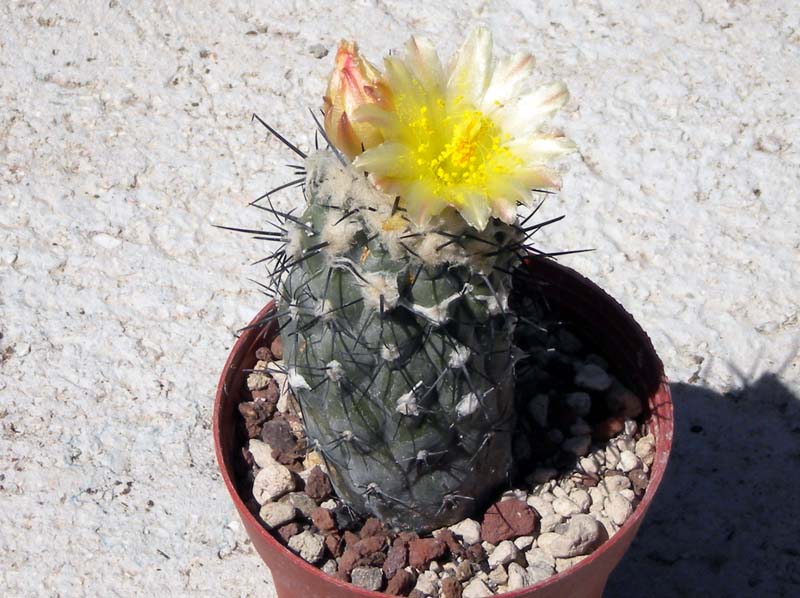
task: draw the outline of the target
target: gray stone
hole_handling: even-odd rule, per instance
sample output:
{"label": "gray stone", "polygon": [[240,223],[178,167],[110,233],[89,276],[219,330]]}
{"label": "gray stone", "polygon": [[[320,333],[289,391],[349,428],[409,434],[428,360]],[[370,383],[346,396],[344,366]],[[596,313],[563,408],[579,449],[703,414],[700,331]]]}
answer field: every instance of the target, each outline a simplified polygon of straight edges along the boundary
{"label": "gray stone", "polygon": [[306,518],[310,518],[312,513],[317,507],[316,502],[303,492],[292,492],[280,499],[280,502],[289,504],[297,508]]}
{"label": "gray stone", "polygon": [[507,586],[509,591],[521,589],[530,585],[527,570],[516,562],[513,562],[508,565],[507,576]]}
{"label": "gray stone", "polygon": [[309,47],[309,53],[317,59],[321,59],[327,56],[329,52],[327,48],[323,45],[318,43]]}
{"label": "gray stone", "polygon": [[280,497],[295,489],[295,481],[290,471],[284,466],[275,462],[265,467],[259,471],[255,478],[253,486],[253,495],[256,501],[261,505]]}
{"label": "gray stone", "polygon": [[332,576],[336,574],[338,570],[338,566],[335,559],[328,559],[323,565],[320,569],[327,574]]}
{"label": "gray stone", "polygon": [[633,513],[633,508],[630,501],[620,494],[611,494],[605,504],[605,511],[607,515],[615,524],[619,526],[623,525],[628,518]]}
{"label": "gray stone", "polygon": [[575,384],[582,388],[594,391],[605,391],[611,386],[612,380],[605,370],[597,365],[589,363],[582,366],[578,371],[575,377]]}
{"label": "gray stone", "polygon": [[560,524],[565,520],[561,515],[554,513],[545,516],[541,518],[540,523],[540,532],[544,533],[547,532],[551,532]]}
{"label": "gray stone", "polygon": [[618,468],[621,472],[627,473],[635,469],[641,468],[642,463],[638,457],[631,451],[623,451],[620,455],[620,462]]}
{"label": "gray stone", "polygon": [[[505,565],[519,557],[520,553],[516,545],[510,540],[507,540],[500,542],[488,557],[488,563],[490,567],[496,567],[500,565]],[[506,582],[498,582],[502,584]]]}
{"label": "gray stone", "polygon": [[553,514],[554,510],[552,505],[552,501],[547,500],[541,496],[533,495],[529,495],[526,500],[527,504],[536,510],[538,514],[542,517]]}
{"label": "gray stone", "polygon": [[502,565],[498,565],[494,568],[489,571],[489,576],[490,588],[492,585],[497,586],[505,585],[508,580],[508,575],[504,566]]}
{"label": "gray stone", "polygon": [[552,505],[555,513],[564,517],[570,517],[581,512],[581,508],[568,498],[565,497],[561,498],[556,498]]}
{"label": "gray stone", "polygon": [[296,514],[296,510],[294,506],[290,504],[282,503],[268,502],[260,508],[259,515],[266,525],[271,528],[276,528],[288,523],[294,519]]}
{"label": "gray stone", "polygon": [[533,397],[528,404],[528,412],[537,424],[542,427],[546,427],[548,418],[549,398],[547,394],[538,394]]}
{"label": "gray stone", "polygon": [[566,439],[561,446],[563,450],[578,457],[581,457],[587,455],[591,444],[591,435],[585,435],[583,436],[577,436]]}
{"label": "gray stone", "polygon": [[307,530],[290,538],[288,542],[289,548],[301,556],[305,560],[312,564],[316,563],[322,558],[324,551],[324,540],[323,536],[311,532]]}
{"label": "gray stone", "polygon": [[569,496],[570,500],[577,505],[581,512],[586,513],[592,505],[592,500],[588,491],[581,488],[579,488],[572,491]]}
{"label": "gray stone", "polygon": [[483,598],[494,595],[493,594],[492,590],[487,586],[485,582],[478,578],[476,578],[464,587],[462,594],[462,598]]}
{"label": "gray stone", "polygon": [[376,567],[357,567],[352,570],[351,577],[351,583],[357,586],[370,591],[379,591],[383,584],[383,573],[381,569]]}
{"label": "gray stone", "polygon": [[591,515],[575,515],[568,523],[567,531],[562,535],[551,533],[540,535],[538,542],[540,548],[556,558],[569,558],[587,554],[598,544],[601,538],[601,526]]}
{"label": "gray stone", "polygon": [[431,596],[437,596],[439,589],[439,579],[436,573],[429,571],[424,571],[419,575],[414,589],[418,590],[424,594]]}
{"label": "gray stone", "polygon": [[534,536],[521,536],[513,540],[515,546],[521,551],[527,550],[529,548],[534,544],[535,540]]}
{"label": "gray stone", "polygon": [[260,468],[264,468],[276,463],[275,459],[271,456],[271,447],[266,443],[257,439],[250,439],[248,443],[248,449],[252,456],[255,462]]}
{"label": "gray stone", "polygon": [[637,441],[635,447],[635,454],[646,466],[651,466],[654,460],[655,452],[655,441],[653,435],[647,435]]}
{"label": "gray stone", "polygon": [[480,542],[481,525],[477,521],[467,518],[448,528],[455,535],[461,538],[465,544],[471,545]]}
{"label": "gray stone", "polygon": [[576,415],[583,416],[590,414],[592,402],[591,397],[587,392],[575,392],[567,395],[566,398],[566,403]]}

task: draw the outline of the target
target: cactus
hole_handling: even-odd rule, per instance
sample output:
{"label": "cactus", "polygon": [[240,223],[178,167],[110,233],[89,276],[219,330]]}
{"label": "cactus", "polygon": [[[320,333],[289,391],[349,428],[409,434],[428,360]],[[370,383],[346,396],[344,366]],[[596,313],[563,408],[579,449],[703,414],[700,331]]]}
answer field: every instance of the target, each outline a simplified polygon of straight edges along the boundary
{"label": "cactus", "polygon": [[[530,202],[531,190],[557,188],[557,177],[543,163],[572,149],[564,137],[540,132],[539,124],[566,101],[566,89],[559,83],[520,96],[519,89],[533,62],[527,55],[494,64],[489,33],[481,28],[471,34],[449,68],[444,70],[428,41],[411,39],[404,59],[387,57],[383,74],[361,57],[354,43],[342,43],[325,100],[325,128],[319,127],[329,147],[307,155],[279,136],[304,162],[301,177],[284,186],[303,186],[305,211],[280,212],[271,205],[255,204],[273,214],[276,231],[261,233],[263,238],[285,240],[273,259],[271,288],[280,296],[277,314],[289,383],[297,397],[311,445],[324,457],[337,493],[357,513],[375,515],[391,526],[422,531],[456,522],[483,506],[510,474],[513,465],[511,441],[514,428],[514,330],[517,318],[508,303],[514,269],[527,251],[526,242],[544,223],[529,226],[517,219],[517,204]],[[528,111],[532,125],[519,115]]]}

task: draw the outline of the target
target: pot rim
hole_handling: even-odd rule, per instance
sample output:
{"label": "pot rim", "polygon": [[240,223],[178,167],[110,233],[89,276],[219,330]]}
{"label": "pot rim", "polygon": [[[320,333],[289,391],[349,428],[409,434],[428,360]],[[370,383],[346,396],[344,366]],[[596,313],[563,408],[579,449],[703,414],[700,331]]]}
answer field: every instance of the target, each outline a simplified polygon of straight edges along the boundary
{"label": "pot rim", "polygon": [[[262,329],[247,329],[239,337],[229,353],[218,383],[214,406],[212,426],[216,457],[224,482],[240,516],[248,521],[266,543],[308,573],[362,598],[378,598],[392,595],[364,589],[329,575],[300,557],[279,542],[248,509],[238,492],[229,466],[222,451],[220,422],[223,403],[227,397],[226,378],[241,353],[250,349],[259,337],[268,336],[275,327],[266,324]],[[656,452],[651,471],[651,476],[645,494],[630,516],[614,535],[580,562],[531,586],[497,595],[509,598],[523,598],[538,589],[543,589],[560,582],[566,577],[586,568],[617,544],[625,539],[625,531],[640,524],[655,495],[664,475],[671,450],[673,431],[673,413],[670,387],[661,367],[661,382],[657,390],[647,399],[651,409],[656,405],[665,412],[659,416],[654,414],[652,418],[659,418],[669,426],[662,442],[656,442]],[[551,262],[558,268],[587,281],[629,316],[655,355],[652,344],[648,336],[624,308],[601,288],[570,268]],[[250,325],[262,319],[277,306],[274,298],[264,306],[253,319]]]}

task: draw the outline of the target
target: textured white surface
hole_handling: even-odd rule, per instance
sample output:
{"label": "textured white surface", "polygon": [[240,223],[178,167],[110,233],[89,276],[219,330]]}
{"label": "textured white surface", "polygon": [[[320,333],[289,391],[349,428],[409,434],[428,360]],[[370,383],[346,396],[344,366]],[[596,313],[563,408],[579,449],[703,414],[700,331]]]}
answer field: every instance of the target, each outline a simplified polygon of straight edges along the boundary
{"label": "textured white surface", "polygon": [[[526,48],[538,56],[538,79],[565,78],[574,96],[559,123],[583,150],[569,165],[564,192],[542,210],[549,217],[565,212],[569,218],[540,239],[546,249],[592,246],[598,251],[562,260],[598,281],[627,307],[651,335],[672,379],[712,388],[702,399],[709,409],[689,412],[704,425],[708,441],[678,439],[677,473],[688,460],[708,465],[675,478],[666,497],[711,480],[710,490],[730,497],[740,473],[727,439],[745,430],[754,441],[734,443],[764,467],[746,472],[784,489],[788,504],[752,499],[738,517],[767,518],[776,534],[748,546],[734,538],[711,544],[723,554],[704,552],[702,531],[730,522],[718,497],[687,504],[693,529],[677,534],[681,509],[660,508],[657,539],[645,527],[642,544],[670,552],[648,562],[642,546],[634,555],[644,563],[612,578],[613,596],[647,595],[651,581],[662,580],[663,596],[696,595],[790,595],[800,579],[796,563],[796,522],[787,485],[796,482],[799,431],[788,418],[797,414],[800,259],[800,8],[785,0],[641,2],[616,1],[535,3],[526,1],[195,2],[6,2],[0,9],[0,587],[4,596],[157,595],[274,596],[269,575],[247,542],[216,469],[209,426],[214,385],[236,330],[264,303],[249,278],[260,274],[246,264],[263,255],[263,248],[241,236],[212,228],[210,224],[249,225],[260,216],[246,202],[288,177],[282,165],[295,159],[249,119],[254,110],[307,149],[313,134],[307,107],[316,107],[333,54],[317,60],[310,49],[318,43],[332,51],[340,37],[355,37],[374,60],[416,31],[434,37],[448,55],[474,21],[492,27],[500,53]],[[722,393],[740,386],[735,367],[761,374],[779,371],[786,400],[719,410]],[[677,398],[691,400],[693,386],[683,385]],[[300,199],[290,192],[281,197],[284,206]],[[730,480],[715,478],[721,461]],[[782,438],[778,449],[764,435]]]}

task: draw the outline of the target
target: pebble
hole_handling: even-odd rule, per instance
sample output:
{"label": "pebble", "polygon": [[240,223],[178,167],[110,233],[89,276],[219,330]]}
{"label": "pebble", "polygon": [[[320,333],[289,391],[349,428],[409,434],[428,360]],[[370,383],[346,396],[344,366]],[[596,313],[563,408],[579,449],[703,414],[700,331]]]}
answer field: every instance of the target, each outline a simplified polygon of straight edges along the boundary
{"label": "pebble", "polygon": [[283,465],[276,463],[271,463],[259,471],[255,478],[253,485],[253,496],[258,503],[263,506],[268,502],[276,499],[295,489],[295,481],[290,471]]}
{"label": "pebble", "polygon": [[585,555],[595,547],[601,538],[601,527],[595,518],[589,515],[577,515],[569,521],[567,531],[562,535],[552,533],[540,534],[538,541],[539,548],[557,558],[569,558],[580,555]]}
{"label": "pebble", "polygon": [[462,539],[465,544],[474,544],[480,541],[481,535],[481,524],[474,520],[467,518],[448,528],[454,534]]}
{"label": "pebble", "polygon": [[511,591],[521,589],[530,585],[526,569],[517,563],[513,562],[508,565],[508,571],[507,569],[508,577],[507,582],[508,590]]}
{"label": "pebble", "polygon": [[462,593],[462,598],[485,598],[494,594],[482,579],[475,578],[468,584],[467,584]]}
{"label": "pebble", "polygon": [[332,511],[338,507],[338,502],[334,499],[330,499],[320,503],[321,507]]}
{"label": "pebble", "polygon": [[605,391],[611,386],[612,380],[603,368],[597,365],[589,363],[582,366],[578,371],[573,382],[579,387],[594,391]]}
{"label": "pebble", "polygon": [[288,504],[268,502],[261,507],[259,512],[259,516],[269,528],[276,528],[286,524],[293,520],[296,514],[296,510],[294,506]]}
{"label": "pebble", "polygon": [[438,576],[434,573],[429,571],[424,571],[418,576],[416,584],[414,588],[424,594],[431,596],[438,596],[439,582]]}
{"label": "pebble", "polygon": [[567,395],[566,400],[567,405],[571,408],[574,413],[579,416],[584,416],[590,414],[592,402],[591,397],[587,392],[575,392]]}
{"label": "pebble", "polygon": [[446,545],[434,538],[414,539],[409,544],[409,564],[418,569],[424,569],[431,561],[444,556],[446,549]]}
{"label": "pebble", "polygon": [[[334,531],[336,527],[335,521],[330,511],[321,507],[320,507],[311,512],[311,519],[313,523],[320,531],[325,532]],[[296,508],[292,506],[293,509]]]}
{"label": "pebble", "polygon": [[462,598],[462,586],[458,580],[452,577],[445,577],[441,582],[441,586],[442,598]]}
{"label": "pebble", "polygon": [[591,474],[595,474],[599,473],[600,469],[600,465],[597,459],[594,455],[590,455],[579,460],[579,465],[584,472]]}
{"label": "pebble", "polygon": [[620,494],[611,494],[605,504],[605,511],[609,517],[616,525],[621,526],[627,519],[632,514],[633,508],[630,501]]}
{"label": "pebble", "polygon": [[308,496],[315,500],[320,501],[328,497],[332,492],[332,486],[327,474],[325,474],[319,466],[315,466],[310,472],[309,476],[306,483],[305,490]]}
{"label": "pebble", "polygon": [[606,491],[607,496],[613,496],[624,489],[629,489],[631,486],[631,482],[626,476],[620,475],[616,475],[608,476],[607,474],[600,486]]}
{"label": "pebble", "polygon": [[565,451],[579,457],[587,456],[591,443],[591,435],[583,435],[581,436],[576,436],[568,438],[562,443],[561,448]]}
{"label": "pebble", "polygon": [[255,366],[253,372],[248,375],[247,380],[247,386],[250,391],[264,390],[269,384],[271,377],[266,371],[270,365],[265,361],[258,361]]}
{"label": "pebble", "polygon": [[607,406],[612,413],[627,418],[635,419],[642,413],[642,403],[641,399],[624,386],[616,381],[608,390],[606,397],[606,402]]}
{"label": "pebble", "polygon": [[637,468],[641,468],[642,464],[639,458],[633,452],[629,451],[623,451],[620,455],[619,470],[625,473],[627,473]]}
{"label": "pebble", "polygon": [[[511,540],[506,540],[499,543],[489,556],[488,563],[490,567],[497,567],[501,565],[505,565],[512,561],[516,560],[520,555],[519,549],[517,547]],[[497,582],[501,584],[505,582]]]}
{"label": "pebble", "polygon": [[569,558],[557,559],[555,568],[558,573],[562,572],[570,568],[586,558],[586,555],[577,556]]}
{"label": "pebble", "polygon": [[414,574],[401,568],[389,581],[385,593],[392,595],[407,596],[414,586],[415,582]]}
{"label": "pebble", "polygon": [[525,557],[528,565],[532,567],[547,568],[552,572],[555,565],[555,558],[540,548],[533,548],[525,553]]}
{"label": "pebble", "polygon": [[376,567],[355,567],[351,573],[351,583],[357,586],[370,591],[379,591],[383,584],[383,574],[381,569]]}
{"label": "pebble", "polygon": [[641,469],[634,469],[628,473],[628,477],[631,481],[633,488],[636,493],[640,493],[644,491],[647,487],[649,482],[649,478],[647,474]]}
{"label": "pebble", "polygon": [[335,559],[329,559],[322,565],[321,570],[327,574],[332,576],[336,574],[338,566]]}
{"label": "pebble", "polygon": [[655,453],[655,438],[651,435],[647,435],[637,441],[635,447],[635,455],[640,458],[643,463],[648,466],[651,466],[653,462]]}
{"label": "pebble", "polygon": [[612,445],[606,447],[605,453],[605,457],[606,465],[608,469],[615,469],[619,463],[620,453],[619,449]]}
{"label": "pebble", "polygon": [[547,500],[541,496],[529,495],[527,498],[527,504],[535,509],[540,516],[540,517],[544,517],[548,515],[552,515],[554,512],[552,501]]}
{"label": "pebble", "polygon": [[548,394],[538,394],[532,398],[528,405],[528,411],[536,423],[543,428],[547,427],[549,400]]}
{"label": "pebble", "polygon": [[555,478],[558,474],[558,470],[551,468],[536,468],[533,472],[531,476],[534,482],[540,484],[545,483]]}
{"label": "pebble", "polygon": [[582,418],[578,418],[570,427],[569,431],[572,436],[591,435],[593,430],[591,426]]}
{"label": "pebble", "polygon": [[508,576],[505,567],[502,565],[498,565],[489,571],[489,583],[490,587],[494,587],[504,585],[508,580]]}
{"label": "pebble", "polygon": [[547,515],[543,517],[540,522],[540,532],[552,532],[560,524],[564,521],[563,517],[557,514],[553,513],[554,514]]}
{"label": "pebble", "polygon": [[545,567],[537,565],[532,565],[526,568],[527,578],[530,586],[540,581],[547,579],[552,576],[555,570],[554,566],[550,567]]}
{"label": "pebble", "polygon": [[260,468],[264,468],[276,463],[271,454],[271,447],[263,441],[256,439],[249,439],[248,448],[255,462]]}
{"label": "pebble", "polygon": [[592,503],[592,500],[587,490],[582,489],[578,488],[570,492],[569,498],[579,507],[580,511],[584,513],[588,511]]}
{"label": "pebble", "polygon": [[288,540],[288,544],[289,548],[296,552],[305,560],[312,564],[317,562],[322,558],[324,551],[324,538],[307,530],[292,537]]}
{"label": "pebble", "polygon": [[524,502],[519,500],[509,500],[493,504],[485,513],[481,526],[481,535],[483,540],[496,544],[502,541],[522,535],[531,535],[535,530],[537,518],[536,512]]}
{"label": "pebble", "polygon": [[327,48],[323,45],[318,43],[310,46],[308,50],[311,55],[317,59],[321,59],[327,56],[329,52]]}
{"label": "pebble", "polygon": [[311,519],[314,512],[318,507],[315,501],[309,497],[303,492],[291,492],[282,497],[279,502],[291,504],[299,510],[307,519]]}
{"label": "pebble", "polygon": [[532,536],[520,536],[514,540],[514,544],[519,550],[523,551],[529,549],[534,543],[536,539]]}
{"label": "pebble", "polygon": [[582,509],[570,499],[565,497],[555,498],[553,506],[555,513],[564,517],[570,517],[576,514],[581,513]]}

